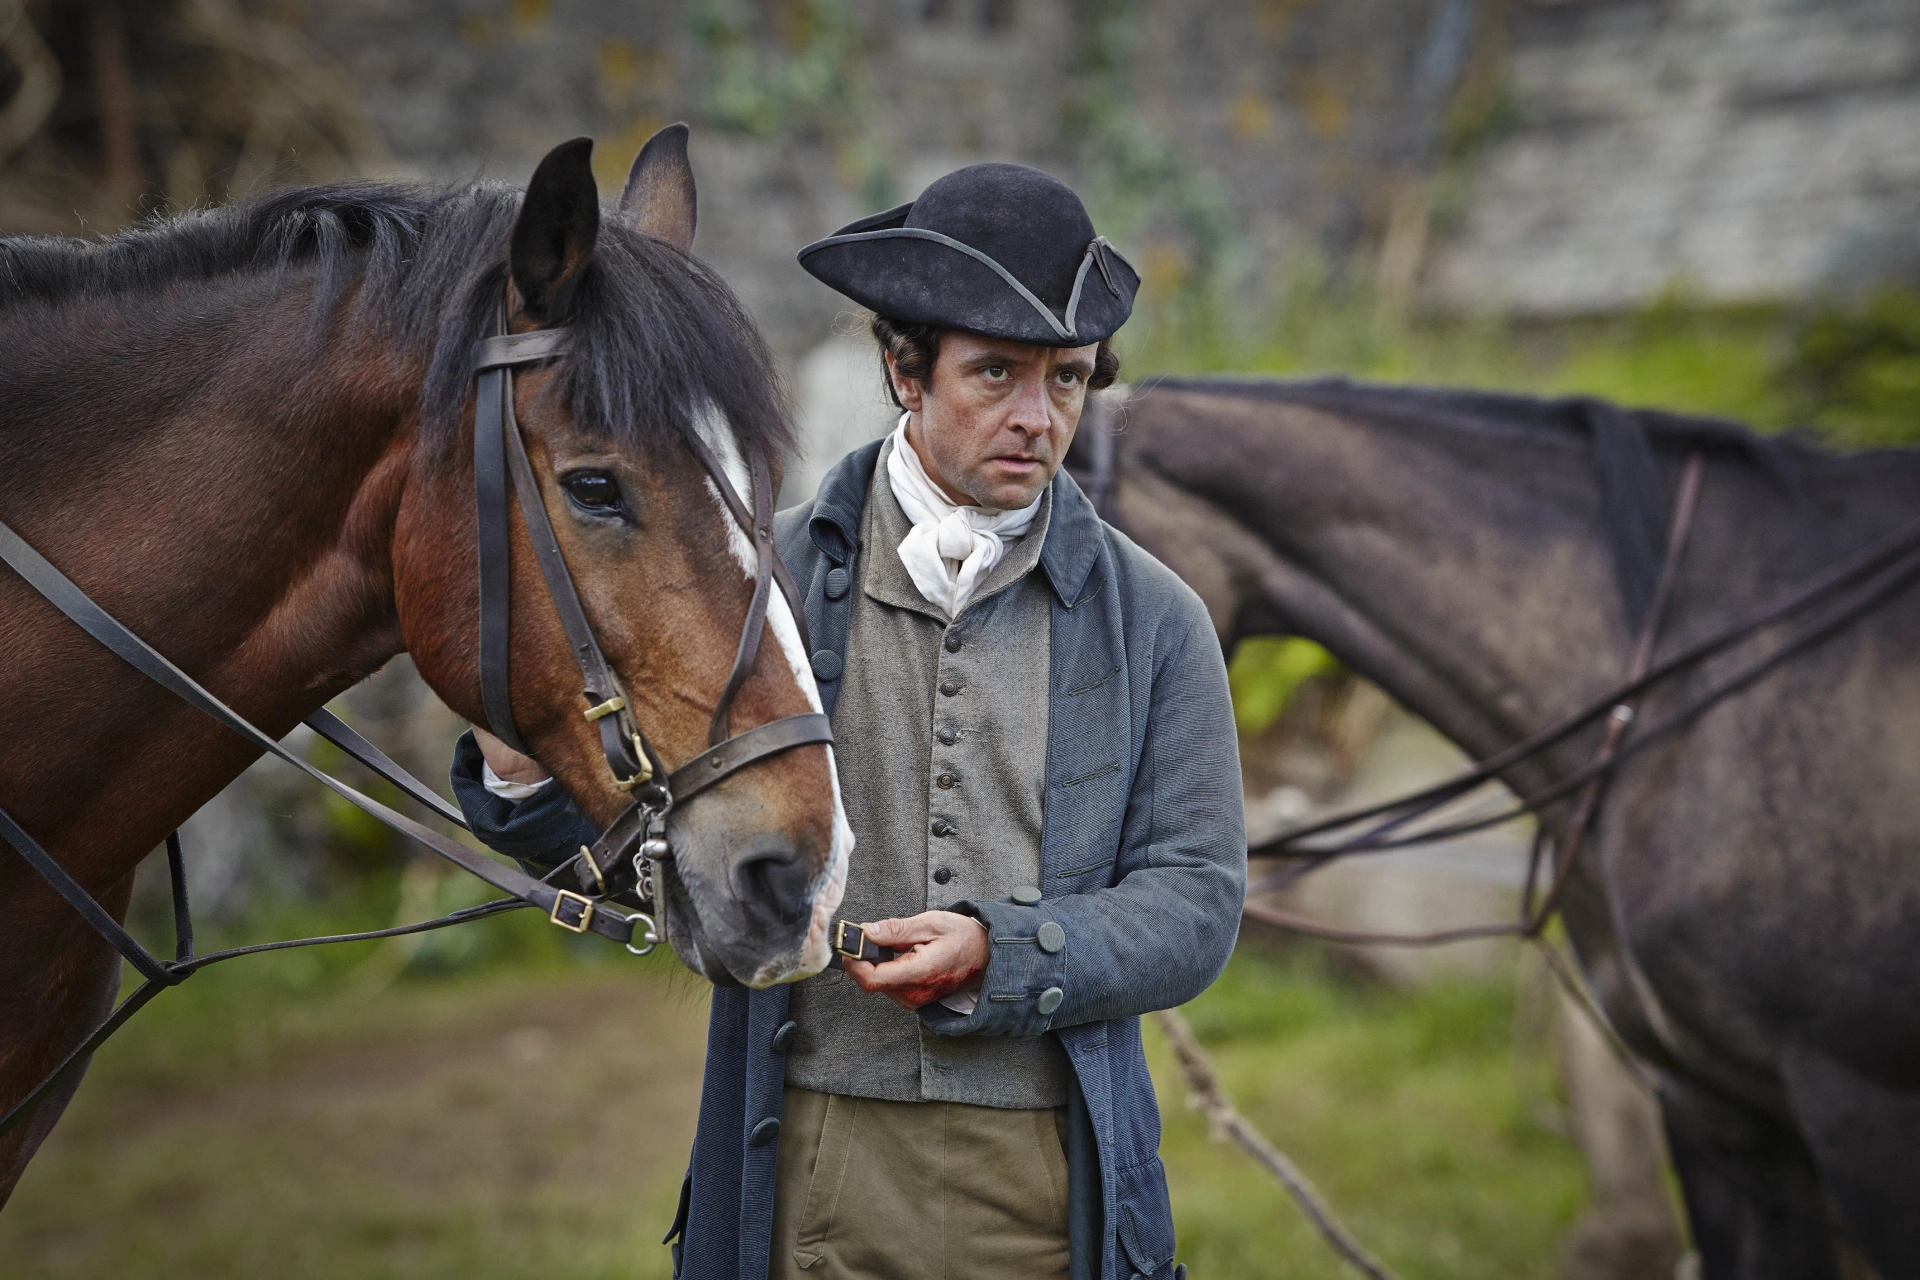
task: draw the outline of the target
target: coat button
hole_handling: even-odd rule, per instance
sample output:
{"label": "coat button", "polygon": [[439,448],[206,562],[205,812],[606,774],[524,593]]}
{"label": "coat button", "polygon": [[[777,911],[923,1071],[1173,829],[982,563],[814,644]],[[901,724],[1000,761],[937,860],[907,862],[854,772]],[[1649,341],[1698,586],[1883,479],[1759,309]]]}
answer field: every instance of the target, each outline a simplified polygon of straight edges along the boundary
{"label": "coat button", "polygon": [[935,780],[937,787],[944,790],[950,790],[957,785],[957,778],[950,773],[942,773]]}
{"label": "coat button", "polygon": [[811,666],[814,673],[819,680],[832,681],[838,679],[843,672],[843,661],[840,655],[830,650],[819,650],[812,655]]}
{"label": "coat button", "polygon": [[836,566],[827,573],[824,584],[824,592],[828,599],[837,600],[846,595],[850,585],[850,573],[845,567]]}
{"label": "coat button", "polygon": [[[1037,1010],[1044,1016],[1050,1016],[1058,1010],[1064,1000],[1064,991],[1058,986],[1048,988],[1039,995],[1037,1002]],[[773,1123],[777,1125],[776,1121],[764,1123]]]}
{"label": "coat button", "polygon": [[[777,1139],[781,1126],[780,1119],[767,1117],[754,1126],[748,1138],[748,1144],[753,1147],[766,1146]],[[1046,998],[1043,994],[1042,1003],[1044,1004]]]}
{"label": "coat button", "polygon": [[1030,906],[1038,904],[1042,899],[1041,891],[1037,887],[1029,886],[1019,886],[1014,889],[1010,895],[1011,900],[1018,905]]}
{"label": "coat button", "polygon": [[936,884],[944,885],[950,882],[952,878],[952,873],[950,869],[945,867],[940,867],[933,873],[932,877]]}
{"label": "coat button", "polygon": [[935,819],[931,825],[932,834],[937,837],[944,837],[950,835],[955,828],[945,819]]}
{"label": "coat button", "polygon": [[950,630],[944,639],[943,646],[947,653],[958,653],[963,646],[963,641],[960,635]]}
{"label": "coat button", "polygon": [[1055,921],[1046,921],[1040,925],[1036,933],[1036,941],[1041,950],[1051,955],[1063,950],[1066,944],[1066,938],[1063,927]]}
{"label": "coat button", "polygon": [[944,696],[952,697],[957,695],[961,690],[962,686],[953,680],[942,681],[939,687],[939,692]]}
{"label": "coat button", "polygon": [[771,1050],[776,1053],[786,1053],[790,1049],[798,1030],[797,1023],[793,1021],[786,1021],[772,1035],[770,1043]]}
{"label": "coat button", "polygon": [[937,741],[943,745],[953,745],[957,740],[957,731],[950,727],[942,726],[935,734]]}

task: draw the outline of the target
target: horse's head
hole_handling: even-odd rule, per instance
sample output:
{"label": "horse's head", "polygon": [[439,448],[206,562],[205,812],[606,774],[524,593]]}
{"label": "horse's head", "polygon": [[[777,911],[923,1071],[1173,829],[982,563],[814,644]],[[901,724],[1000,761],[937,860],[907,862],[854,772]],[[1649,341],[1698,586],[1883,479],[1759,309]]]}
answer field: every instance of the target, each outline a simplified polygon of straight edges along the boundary
{"label": "horse's head", "polygon": [[[757,556],[693,449],[702,439],[750,502],[749,454],[776,468],[787,437],[783,406],[763,343],[725,286],[689,256],[696,201],[680,125],[643,148],[616,213],[602,218],[585,138],[556,148],[539,166],[517,211],[504,268],[480,273],[468,310],[483,319],[503,305],[509,332],[567,327],[571,339],[559,360],[516,371],[514,410],[556,541],[633,720],[669,772],[704,753],[752,603]],[[762,986],[815,973],[828,958],[826,926],[841,896],[851,842],[830,747],[809,744],[758,760],[672,810],[659,900],[667,937],[684,961],[709,979]],[[469,446],[421,483],[419,501],[404,504],[396,552],[401,621],[420,671],[463,716],[487,724],[479,672],[473,454]],[[604,756],[599,726],[585,717],[581,673],[516,506],[510,518],[510,682],[512,717],[525,746],[597,823],[608,824],[630,803]],[[789,603],[772,591],[762,643],[727,717],[730,732],[821,709],[818,693]]]}

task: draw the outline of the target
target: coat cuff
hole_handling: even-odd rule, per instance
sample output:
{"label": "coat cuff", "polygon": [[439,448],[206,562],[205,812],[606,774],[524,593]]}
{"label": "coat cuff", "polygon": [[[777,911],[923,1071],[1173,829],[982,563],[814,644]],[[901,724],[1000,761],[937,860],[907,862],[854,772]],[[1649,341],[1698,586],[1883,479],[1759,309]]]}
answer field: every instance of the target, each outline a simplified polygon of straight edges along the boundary
{"label": "coat cuff", "polygon": [[918,1011],[926,1029],[945,1035],[1038,1036],[1050,1030],[1066,998],[1066,961],[1069,939],[1047,903],[1023,904],[1008,900],[963,900],[945,909],[979,919],[987,926],[989,957],[976,1007],[970,1015],[960,1015],[934,1001]]}
{"label": "coat cuff", "polygon": [[470,730],[456,742],[450,774],[453,791],[474,835],[489,847],[506,856],[547,870],[577,853],[580,845],[598,839],[598,831],[581,814],[561,785],[549,785],[524,801],[514,802],[491,793],[482,780],[484,758]]}

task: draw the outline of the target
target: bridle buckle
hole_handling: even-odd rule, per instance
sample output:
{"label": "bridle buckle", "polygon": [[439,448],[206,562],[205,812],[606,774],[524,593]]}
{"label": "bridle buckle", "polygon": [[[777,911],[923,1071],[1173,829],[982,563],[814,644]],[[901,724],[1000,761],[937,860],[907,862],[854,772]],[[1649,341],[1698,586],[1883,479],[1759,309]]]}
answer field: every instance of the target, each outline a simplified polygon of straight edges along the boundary
{"label": "bridle buckle", "polygon": [[[594,916],[596,904],[587,896],[564,889],[557,889],[555,898],[549,914],[550,922],[559,927],[578,934],[584,934],[588,929]],[[578,922],[574,923],[562,918],[562,906],[570,901],[578,905]]]}

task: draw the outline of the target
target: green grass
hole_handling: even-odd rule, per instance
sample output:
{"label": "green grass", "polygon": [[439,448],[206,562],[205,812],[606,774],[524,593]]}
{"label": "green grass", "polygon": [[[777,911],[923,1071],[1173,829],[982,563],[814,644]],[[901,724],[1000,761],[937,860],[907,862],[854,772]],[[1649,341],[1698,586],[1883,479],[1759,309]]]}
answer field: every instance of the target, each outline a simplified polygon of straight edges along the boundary
{"label": "green grass", "polygon": [[[705,988],[661,955],[637,962],[608,946],[580,950],[529,914],[477,925],[474,947],[458,965],[430,959],[390,981],[375,944],[236,962],[165,994],[108,1047],[0,1221],[0,1276],[51,1280],[375,1277],[578,1280],[665,1277],[668,1257],[657,1241],[670,1216],[691,1132],[704,1028]],[[1279,958],[1248,945],[1188,1014],[1240,1108],[1312,1175],[1358,1235],[1406,1277],[1548,1277],[1558,1236],[1583,1201],[1584,1178],[1572,1148],[1525,1119],[1511,1060],[1511,996],[1502,984],[1401,992],[1343,981],[1306,951]],[[1343,1274],[1278,1186],[1235,1148],[1213,1144],[1185,1103],[1185,1087],[1150,1027],[1148,1044],[1166,1121],[1165,1150],[1184,1260],[1208,1280]],[[385,922],[388,900],[253,920],[249,933]]]}
{"label": "green grass", "polygon": [[[1244,945],[1220,981],[1185,1011],[1235,1105],[1310,1176],[1360,1241],[1407,1280],[1552,1276],[1558,1239],[1586,1199],[1585,1175],[1576,1150],[1526,1117],[1512,1059],[1512,995],[1506,986],[1444,986],[1415,992],[1357,987],[1334,978],[1309,950],[1278,957]],[[1211,1141],[1204,1121],[1183,1106],[1186,1091],[1168,1052],[1149,1030],[1150,1058],[1163,1104],[1164,1143],[1183,1261],[1200,1277],[1350,1277],[1274,1180],[1236,1148]]]}

